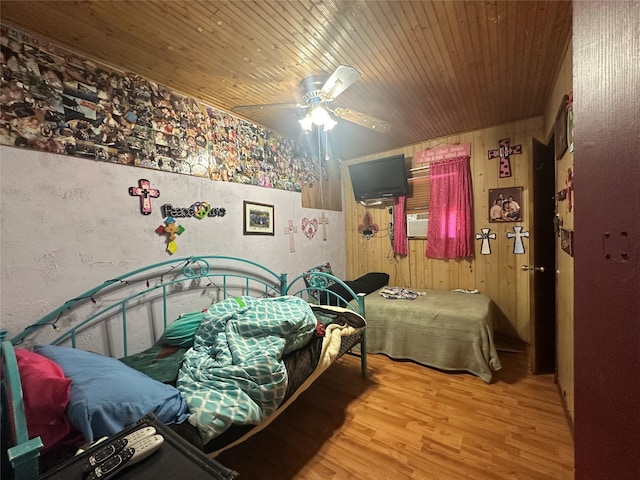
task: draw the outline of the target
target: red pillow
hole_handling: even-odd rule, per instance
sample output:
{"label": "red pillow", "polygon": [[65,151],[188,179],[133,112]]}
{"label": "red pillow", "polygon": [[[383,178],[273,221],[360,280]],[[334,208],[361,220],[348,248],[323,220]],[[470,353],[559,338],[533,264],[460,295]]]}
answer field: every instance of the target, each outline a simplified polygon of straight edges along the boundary
{"label": "red pillow", "polygon": [[23,349],[16,349],[15,352],[22,386],[28,432],[30,439],[39,435],[43,443],[43,451],[66,439],[73,432],[73,428],[66,414],[66,408],[69,402],[70,394],[71,380],[65,377],[63,371],[59,365],[42,355]]}

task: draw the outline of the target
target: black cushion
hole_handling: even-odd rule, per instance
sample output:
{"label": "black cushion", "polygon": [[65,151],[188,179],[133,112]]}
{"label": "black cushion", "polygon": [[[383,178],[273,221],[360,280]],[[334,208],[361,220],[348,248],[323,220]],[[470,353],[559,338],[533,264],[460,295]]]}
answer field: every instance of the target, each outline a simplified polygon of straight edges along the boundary
{"label": "black cushion", "polygon": [[[360,293],[369,294],[388,284],[389,278],[388,274],[381,272],[370,272],[352,281],[344,281],[345,284],[353,290],[356,294]],[[338,298],[323,291],[320,296],[320,303],[331,305],[346,306],[346,303]],[[327,290],[333,292],[346,300],[350,300],[350,295],[344,287],[337,283],[330,286]],[[328,295],[331,298],[327,299]]]}

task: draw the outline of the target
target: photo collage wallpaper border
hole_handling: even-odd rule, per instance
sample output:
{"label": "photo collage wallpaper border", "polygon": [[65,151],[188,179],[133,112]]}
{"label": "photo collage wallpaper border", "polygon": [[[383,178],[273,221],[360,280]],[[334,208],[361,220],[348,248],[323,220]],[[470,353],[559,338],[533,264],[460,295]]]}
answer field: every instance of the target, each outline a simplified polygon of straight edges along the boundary
{"label": "photo collage wallpaper border", "polygon": [[310,186],[319,178],[320,170],[307,150],[297,147],[292,140],[172,91],[168,88],[131,73],[122,73],[82,57],[52,43],[28,35],[14,28],[2,25],[0,43],[0,144],[80,157],[220,180],[300,192],[303,185]]}

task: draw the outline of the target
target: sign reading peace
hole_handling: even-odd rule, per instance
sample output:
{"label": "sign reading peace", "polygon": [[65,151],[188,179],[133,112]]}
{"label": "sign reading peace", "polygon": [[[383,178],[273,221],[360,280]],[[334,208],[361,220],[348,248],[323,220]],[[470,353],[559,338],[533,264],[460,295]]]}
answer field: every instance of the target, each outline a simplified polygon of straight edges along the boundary
{"label": "sign reading peace", "polygon": [[164,217],[172,217],[177,218],[194,217],[201,219],[208,217],[222,217],[226,215],[226,208],[212,207],[208,202],[202,201],[204,202],[196,202],[189,207],[185,208],[174,207],[172,204],[166,204],[161,207]]}

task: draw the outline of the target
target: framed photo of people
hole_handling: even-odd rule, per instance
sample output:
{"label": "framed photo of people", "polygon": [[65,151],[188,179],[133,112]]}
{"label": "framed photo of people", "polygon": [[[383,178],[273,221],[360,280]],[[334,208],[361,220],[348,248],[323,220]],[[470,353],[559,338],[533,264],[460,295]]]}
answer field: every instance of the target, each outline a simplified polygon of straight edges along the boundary
{"label": "framed photo of people", "polygon": [[243,231],[244,235],[274,235],[274,206],[255,202],[243,201],[244,213]]}
{"label": "framed photo of people", "polygon": [[489,208],[488,217],[489,215],[489,222],[495,223],[502,222],[518,222],[522,221],[523,215],[522,207],[523,199],[522,197],[523,187],[508,187],[504,188],[490,189],[488,202]]}

